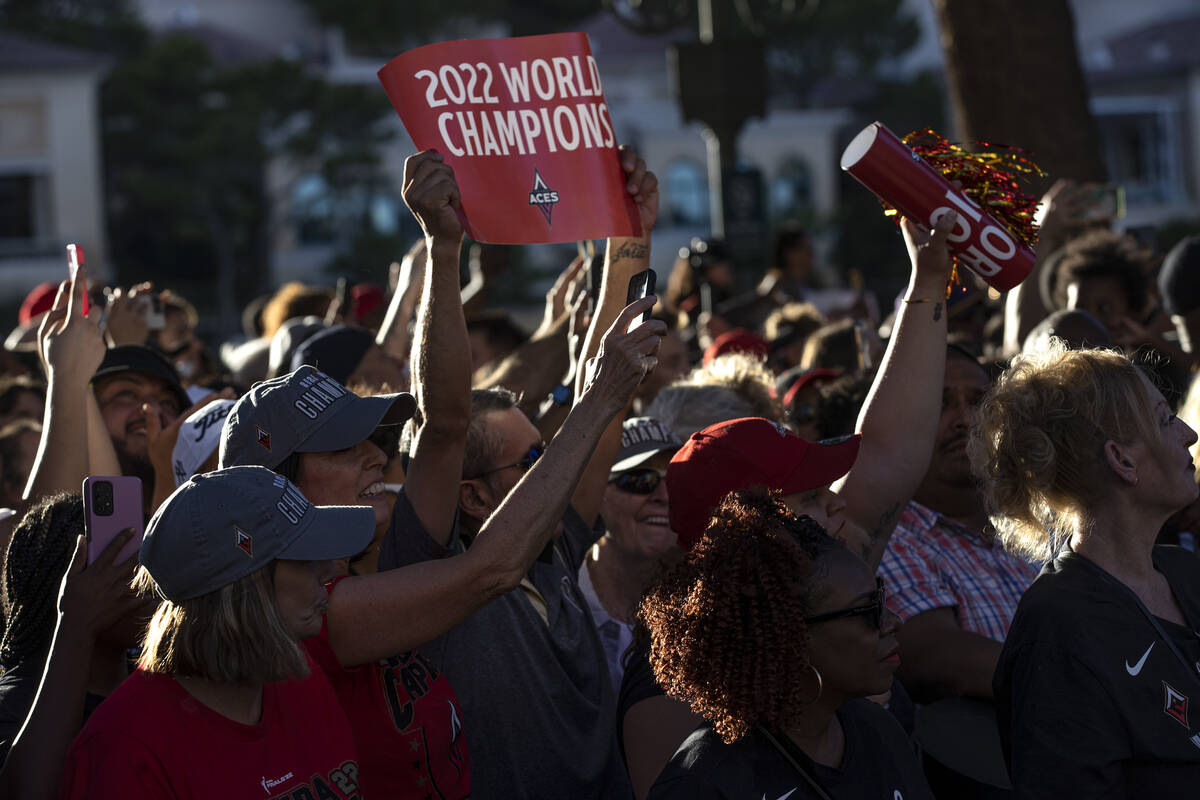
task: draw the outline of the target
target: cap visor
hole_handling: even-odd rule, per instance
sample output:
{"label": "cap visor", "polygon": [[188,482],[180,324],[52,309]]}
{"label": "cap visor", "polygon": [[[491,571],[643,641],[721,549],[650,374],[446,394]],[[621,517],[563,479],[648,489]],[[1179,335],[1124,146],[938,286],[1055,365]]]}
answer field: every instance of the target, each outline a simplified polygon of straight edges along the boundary
{"label": "cap visor", "polygon": [[813,443],[786,483],[780,489],[783,494],[788,494],[810,490],[826,486],[848,473],[856,459],[861,442],[861,434],[854,434],[843,441],[833,444]]}
{"label": "cap visor", "polygon": [[370,544],[376,525],[375,510],[367,506],[313,506],[311,518],[304,529],[276,558],[310,561],[330,560],[351,557],[361,552]]}
{"label": "cap visor", "polygon": [[658,454],[666,452],[673,453],[679,450],[682,445],[670,444],[664,444],[664,445],[641,452],[630,455],[623,459],[614,463],[610,470],[610,475],[615,475],[618,473],[640,466],[651,459]]}
{"label": "cap visor", "polygon": [[296,448],[296,452],[324,452],[342,450],[356,445],[366,439],[381,425],[394,425],[403,423],[414,415],[416,404],[412,395],[407,393],[357,398],[354,402],[345,405],[322,426]]}

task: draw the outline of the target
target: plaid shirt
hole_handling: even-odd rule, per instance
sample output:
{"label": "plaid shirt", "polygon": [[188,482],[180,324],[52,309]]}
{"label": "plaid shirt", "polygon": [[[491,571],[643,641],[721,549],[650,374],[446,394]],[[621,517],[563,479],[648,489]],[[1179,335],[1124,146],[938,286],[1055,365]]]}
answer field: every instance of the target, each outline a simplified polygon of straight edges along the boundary
{"label": "plaid shirt", "polygon": [[973,531],[916,502],[910,502],[896,527],[878,571],[887,586],[887,607],[905,621],[923,612],[953,606],[962,629],[1004,642],[1021,596],[1040,571],[1020,558],[1006,552],[998,542],[986,540]]}

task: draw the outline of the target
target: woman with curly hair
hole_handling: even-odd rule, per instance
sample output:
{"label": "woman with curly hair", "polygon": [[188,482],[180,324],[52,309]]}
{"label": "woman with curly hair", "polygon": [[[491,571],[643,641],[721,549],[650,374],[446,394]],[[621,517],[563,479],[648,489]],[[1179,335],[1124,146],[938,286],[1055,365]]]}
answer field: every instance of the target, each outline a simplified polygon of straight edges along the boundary
{"label": "woman with curly hair", "polygon": [[897,638],[900,620],[884,607],[884,589],[867,566],[808,517],[796,517],[777,497],[749,491],[732,493],[715,513],[701,542],[643,600],[640,613],[651,634],[651,660],[657,679],[669,695],[686,702],[712,725],[698,729],[685,741],[649,791],[652,799],[786,797],[790,800],[840,797],[933,798],[903,729],[888,712],[863,697],[888,691],[899,662]]}
{"label": "woman with curly hair", "polygon": [[1015,797],[1195,797],[1200,780],[1200,723],[1190,714],[1189,697],[1200,697],[1200,559],[1181,548],[1154,545],[1164,521],[1198,497],[1191,452],[1197,434],[1173,414],[1161,394],[1126,356],[1106,350],[1067,350],[1057,341],[1048,350],[1018,357],[985,399],[970,449],[975,471],[984,477],[989,514],[1006,547],[1049,562],[1019,603],[994,679],[998,718]]}

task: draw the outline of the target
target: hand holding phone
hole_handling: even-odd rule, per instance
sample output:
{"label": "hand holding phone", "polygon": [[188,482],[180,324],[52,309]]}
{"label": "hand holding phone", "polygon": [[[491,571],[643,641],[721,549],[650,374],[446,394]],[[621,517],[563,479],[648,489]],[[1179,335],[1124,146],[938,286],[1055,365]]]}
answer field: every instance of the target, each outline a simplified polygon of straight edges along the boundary
{"label": "hand holding phone", "polygon": [[89,565],[95,561],[108,544],[124,530],[132,529],[134,535],[128,544],[118,553],[115,563],[119,564],[136,555],[142,543],[144,528],[142,485],[140,478],[123,476],[87,476],[83,483],[83,496]]}
{"label": "hand holding phone", "polygon": [[[653,269],[648,268],[631,277],[628,287],[626,305],[648,296],[655,294],[656,288],[656,274]],[[628,330],[631,331],[635,329],[649,318],[651,311],[646,311],[634,319],[630,324]]]}
{"label": "hand holding phone", "polygon": [[[69,278],[74,281],[80,265],[85,263],[84,253],[82,247],[73,243],[66,246],[68,261]],[[88,315],[90,308],[89,298],[85,278],[82,295],[82,315],[86,317]]]}

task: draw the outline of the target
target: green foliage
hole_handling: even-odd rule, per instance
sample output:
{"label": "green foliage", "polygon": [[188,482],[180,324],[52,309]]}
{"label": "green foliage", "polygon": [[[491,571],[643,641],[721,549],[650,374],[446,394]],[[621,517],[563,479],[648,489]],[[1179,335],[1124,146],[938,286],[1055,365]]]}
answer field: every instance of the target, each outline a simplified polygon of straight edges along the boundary
{"label": "green foliage", "polygon": [[599,0],[440,0],[436,3],[400,2],[393,0],[302,0],[321,23],[340,28],[358,50],[394,56],[397,46],[412,46],[446,38],[456,22],[465,19],[481,23],[500,22],[510,25],[513,35],[528,35],[556,32],[602,10]]}

